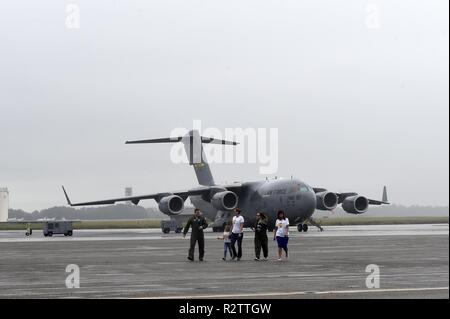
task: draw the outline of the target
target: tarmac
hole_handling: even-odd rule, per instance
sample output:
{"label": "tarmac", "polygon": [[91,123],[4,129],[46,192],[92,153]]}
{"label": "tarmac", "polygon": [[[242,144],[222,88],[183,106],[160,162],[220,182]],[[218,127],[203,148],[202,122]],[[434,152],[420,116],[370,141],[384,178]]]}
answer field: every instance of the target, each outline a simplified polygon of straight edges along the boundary
{"label": "tarmac", "polygon": [[[327,226],[322,233],[311,227],[307,233],[300,233],[291,229],[289,245],[290,253],[289,260],[276,261],[276,246],[269,233],[269,261],[254,261],[253,234],[250,229],[244,233],[243,256],[241,261],[223,261],[223,244],[216,234],[208,231],[205,235],[206,245],[205,262],[186,260],[189,238],[183,239],[181,234],[162,234],[160,230],[153,229],[123,230],[75,230],[73,237],[56,236],[44,237],[40,231],[35,231],[31,237],[25,237],[25,231],[0,231],[0,298],[220,298],[234,299],[299,298],[449,298],[449,224],[426,225],[332,226]],[[67,265],[78,265],[80,273],[80,288],[67,288],[66,279],[72,273],[66,272]],[[376,280],[369,280],[368,276],[376,274],[379,269],[379,286]]]}

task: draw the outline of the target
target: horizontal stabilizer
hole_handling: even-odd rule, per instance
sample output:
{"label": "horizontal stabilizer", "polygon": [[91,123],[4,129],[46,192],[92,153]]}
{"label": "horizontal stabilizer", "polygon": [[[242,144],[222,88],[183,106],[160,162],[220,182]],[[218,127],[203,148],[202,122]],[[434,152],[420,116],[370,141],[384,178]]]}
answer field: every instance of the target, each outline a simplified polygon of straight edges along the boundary
{"label": "horizontal stabilizer", "polygon": [[173,143],[180,142],[182,139],[182,137],[174,137],[172,138],[164,138],[152,139],[140,140],[130,141],[126,141],[126,144],[140,144],[165,143]]}
{"label": "horizontal stabilizer", "polygon": [[204,137],[202,135],[201,140],[202,138],[202,143],[216,144],[229,145],[237,145],[238,143],[233,141],[229,141],[218,139],[206,137]]}
{"label": "horizontal stabilizer", "polygon": [[235,145],[239,143],[232,141],[228,141],[211,137],[207,137],[201,136],[197,130],[191,130],[184,136],[152,139],[128,141],[125,144],[146,144],[169,143],[176,143],[180,142],[184,144],[184,148],[190,165],[193,165],[197,179],[200,185],[209,186],[215,185],[215,183],[204,153],[203,150],[203,144]]}
{"label": "horizontal stabilizer", "polygon": [[[126,144],[148,144],[167,143],[188,142],[189,136],[185,137],[175,137],[167,138],[149,139],[143,140],[127,141]],[[209,137],[205,137],[201,136],[201,142],[207,144],[213,144],[232,145],[236,145],[239,143],[232,141],[228,141],[220,139],[217,139]],[[193,139],[192,135],[191,138]]]}

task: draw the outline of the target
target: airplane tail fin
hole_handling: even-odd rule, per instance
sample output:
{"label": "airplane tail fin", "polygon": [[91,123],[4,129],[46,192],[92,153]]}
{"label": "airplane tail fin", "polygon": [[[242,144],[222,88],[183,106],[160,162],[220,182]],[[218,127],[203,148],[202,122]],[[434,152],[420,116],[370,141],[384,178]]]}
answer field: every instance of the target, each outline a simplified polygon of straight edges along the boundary
{"label": "airplane tail fin", "polygon": [[185,136],[166,138],[152,139],[131,141],[127,141],[126,144],[143,144],[166,143],[173,143],[182,142],[184,146],[190,165],[194,166],[194,170],[200,185],[209,186],[215,185],[213,177],[203,150],[203,144],[237,145],[237,143],[223,140],[200,136],[198,131],[194,130],[188,132]]}
{"label": "airplane tail fin", "polygon": [[387,189],[387,188],[385,185],[383,189],[382,200],[384,202],[388,202]]}

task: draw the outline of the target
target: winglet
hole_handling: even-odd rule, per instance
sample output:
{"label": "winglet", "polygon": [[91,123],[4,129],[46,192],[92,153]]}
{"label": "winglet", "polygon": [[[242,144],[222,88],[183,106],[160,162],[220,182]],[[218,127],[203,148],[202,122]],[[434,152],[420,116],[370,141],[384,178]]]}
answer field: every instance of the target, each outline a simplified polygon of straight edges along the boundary
{"label": "winglet", "polygon": [[63,191],[66,198],[67,202],[69,206],[72,206],[72,204],[70,200],[64,187],[63,185],[62,187]]}
{"label": "winglet", "polygon": [[386,203],[388,203],[387,188],[385,185],[383,189],[382,201]]}

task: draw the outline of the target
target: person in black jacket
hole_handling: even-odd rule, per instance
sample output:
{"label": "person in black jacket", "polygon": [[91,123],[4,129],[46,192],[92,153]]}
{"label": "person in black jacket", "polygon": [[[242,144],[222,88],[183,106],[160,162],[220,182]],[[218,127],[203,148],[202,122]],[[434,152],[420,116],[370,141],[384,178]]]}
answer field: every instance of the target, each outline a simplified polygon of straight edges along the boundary
{"label": "person in black jacket", "polygon": [[204,235],[203,230],[208,227],[206,220],[202,215],[199,209],[195,209],[193,216],[189,218],[183,232],[183,237],[186,237],[187,232],[188,232],[190,227],[192,227],[191,235],[190,240],[190,247],[188,255],[188,260],[193,261],[194,259],[194,253],[196,242],[198,242],[199,254],[199,260],[203,262],[204,254]]}
{"label": "person in black jacket", "polygon": [[256,221],[254,225],[255,236],[254,240],[255,248],[255,261],[259,261],[260,260],[260,256],[261,250],[262,248],[264,259],[267,260],[268,256],[268,247],[267,224],[267,217],[262,213],[257,213],[256,216]]}

